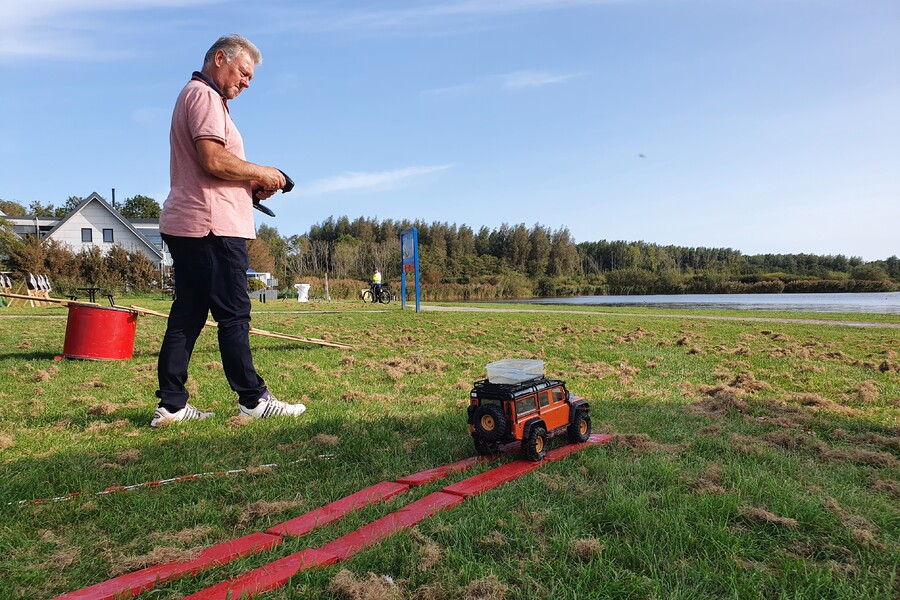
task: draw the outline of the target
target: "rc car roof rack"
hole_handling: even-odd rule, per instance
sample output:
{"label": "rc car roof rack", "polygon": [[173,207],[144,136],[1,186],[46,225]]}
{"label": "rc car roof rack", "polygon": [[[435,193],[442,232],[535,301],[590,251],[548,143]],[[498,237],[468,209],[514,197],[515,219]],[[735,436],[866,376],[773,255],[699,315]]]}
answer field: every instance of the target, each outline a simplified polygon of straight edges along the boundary
{"label": "rc car roof rack", "polygon": [[479,380],[474,383],[473,393],[475,393],[481,398],[487,398],[510,399],[525,392],[537,392],[558,385],[565,385],[565,381],[545,378],[547,377],[539,377],[515,383],[492,383],[487,379]]}

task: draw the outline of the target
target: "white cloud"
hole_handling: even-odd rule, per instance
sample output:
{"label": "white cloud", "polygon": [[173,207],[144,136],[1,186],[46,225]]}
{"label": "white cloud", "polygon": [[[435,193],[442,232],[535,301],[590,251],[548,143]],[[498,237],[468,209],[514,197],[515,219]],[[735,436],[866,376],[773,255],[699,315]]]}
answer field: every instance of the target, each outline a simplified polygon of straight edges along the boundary
{"label": "white cloud", "polygon": [[1,0],[0,5],[0,61],[23,58],[83,58],[96,56],[93,39],[103,28],[102,17],[106,13],[156,9],[182,8],[215,3],[221,0]]}
{"label": "white cloud", "polygon": [[358,10],[343,12],[327,12],[300,8],[295,11],[292,19],[287,18],[283,8],[279,8],[282,25],[292,29],[297,28],[308,31],[327,32],[352,29],[361,30],[383,30],[425,26],[431,22],[445,27],[449,19],[460,19],[505,16],[516,13],[554,11],[573,8],[597,6],[625,2],[634,0],[462,0],[454,2],[434,2],[398,8],[381,10]]}
{"label": "white cloud", "polygon": [[412,167],[390,171],[374,172],[350,172],[337,176],[316,181],[298,190],[301,195],[315,195],[354,190],[377,189],[384,189],[394,187],[407,180],[429,174],[449,169],[453,165],[437,165],[433,166]]}
{"label": "white cloud", "polygon": [[421,91],[422,96],[444,96],[459,95],[474,92],[496,90],[497,86],[502,89],[511,90],[518,90],[545,86],[564,82],[585,75],[581,72],[571,73],[553,73],[542,71],[524,70],[485,78],[478,81],[440,88]]}
{"label": "white cloud", "polygon": [[[96,48],[95,38],[108,30],[103,18],[113,13],[183,8],[226,3],[228,0],[0,0],[0,61],[25,58],[100,58],[101,54]],[[364,9],[354,10],[306,8],[303,3],[297,3],[296,8],[279,3],[259,2],[252,9],[273,27],[285,31],[329,32],[344,30],[361,30],[376,31],[405,29],[413,31],[432,25],[444,31],[453,20],[458,23],[530,12],[545,12],[634,1],[630,0],[460,0],[429,3],[408,2],[397,8],[378,10]]]}
{"label": "white cloud", "polygon": [[54,20],[73,14],[83,14],[91,12],[125,11],[130,10],[161,8],[176,8],[216,2],[219,0],[37,0],[17,1],[13,0],[0,3],[0,21],[6,27],[20,27],[40,22]]}
{"label": "white cloud", "polygon": [[463,94],[475,90],[478,86],[474,83],[466,83],[462,84],[434,89],[421,91],[421,95],[440,96],[446,96]]}
{"label": "white cloud", "polygon": [[520,71],[499,76],[504,88],[511,89],[538,87],[562,82],[574,78],[581,77],[583,73],[554,74],[542,71]]}

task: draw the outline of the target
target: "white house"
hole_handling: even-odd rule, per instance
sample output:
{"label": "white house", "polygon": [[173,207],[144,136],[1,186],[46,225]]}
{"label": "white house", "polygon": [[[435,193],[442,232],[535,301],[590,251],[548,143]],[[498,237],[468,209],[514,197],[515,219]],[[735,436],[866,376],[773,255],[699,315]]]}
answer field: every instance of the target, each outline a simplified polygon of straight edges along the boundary
{"label": "white house", "polygon": [[94,191],[73,210],[62,218],[26,216],[18,217],[9,216],[3,217],[12,224],[15,232],[23,237],[36,235],[42,239],[53,239],[65,245],[76,253],[93,246],[98,247],[105,252],[117,244],[130,252],[144,252],[158,268],[161,262],[169,263],[160,237],[158,220],[146,219],[137,219],[130,222]]}
{"label": "white house", "polygon": [[247,270],[246,275],[248,279],[257,279],[268,287],[274,287],[278,285],[278,279],[272,277],[271,272],[258,272],[251,268]]}

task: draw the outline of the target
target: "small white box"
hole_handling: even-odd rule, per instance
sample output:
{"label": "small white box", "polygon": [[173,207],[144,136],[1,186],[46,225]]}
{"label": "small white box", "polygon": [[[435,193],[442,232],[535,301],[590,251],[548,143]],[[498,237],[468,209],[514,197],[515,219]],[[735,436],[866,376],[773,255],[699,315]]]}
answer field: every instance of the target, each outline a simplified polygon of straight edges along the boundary
{"label": "small white box", "polygon": [[523,359],[505,359],[489,363],[486,367],[489,381],[496,384],[506,384],[517,383],[539,377],[543,376],[544,372],[544,362],[541,360]]}

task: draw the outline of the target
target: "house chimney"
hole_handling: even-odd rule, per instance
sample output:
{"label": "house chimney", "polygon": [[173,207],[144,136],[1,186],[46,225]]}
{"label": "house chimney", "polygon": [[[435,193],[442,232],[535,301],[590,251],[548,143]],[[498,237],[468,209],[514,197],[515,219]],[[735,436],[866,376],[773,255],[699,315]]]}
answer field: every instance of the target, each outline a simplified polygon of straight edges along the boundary
{"label": "house chimney", "polygon": [[112,207],[115,208],[116,208],[115,192],[115,188],[112,188]]}

